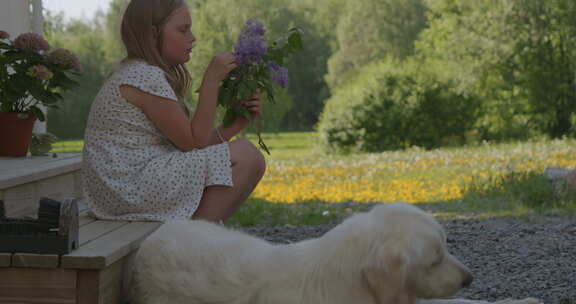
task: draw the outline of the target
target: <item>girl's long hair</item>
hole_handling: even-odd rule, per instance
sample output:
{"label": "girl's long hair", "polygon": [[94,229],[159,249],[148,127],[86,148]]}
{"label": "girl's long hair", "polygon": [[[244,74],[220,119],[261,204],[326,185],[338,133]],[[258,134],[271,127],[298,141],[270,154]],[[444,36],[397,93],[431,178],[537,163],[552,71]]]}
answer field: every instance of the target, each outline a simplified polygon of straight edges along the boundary
{"label": "girl's long hair", "polygon": [[185,0],[131,0],[124,13],[121,26],[121,37],[126,50],[127,55],[126,59],[139,59],[144,61],[151,65],[160,67],[165,73],[168,81],[175,92],[179,99],[183,99],[191,84],[191,76],[183,63],[175,66],[169,66],[161,56],[161,52],[163,41],[163,30],[165,25],[176,10],[186,5]]}

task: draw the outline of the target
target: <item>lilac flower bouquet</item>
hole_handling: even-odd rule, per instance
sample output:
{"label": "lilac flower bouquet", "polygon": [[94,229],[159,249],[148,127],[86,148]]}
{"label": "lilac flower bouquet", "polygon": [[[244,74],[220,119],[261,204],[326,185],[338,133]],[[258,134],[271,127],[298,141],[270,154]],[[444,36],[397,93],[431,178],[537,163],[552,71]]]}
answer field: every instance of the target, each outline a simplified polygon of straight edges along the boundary
{"label": "lilac flower bouquet", "polygon": [[[288,69],[284,66],[286,59],[297,51],[303,48],[300,29],[296,28],[290,29],[285,37],[278,38],[272,44],[268,45],[264,36],[266,32],[262,23],[254,19],[248,19],[238,38],[237,43],[234,48],[237,66],[222,83],[219,92],[218,104],[225,109],[224,122],[225,126],[229,125],[240,115],[250,119],[250,113],[238,103],[239,100],[248,99],[258,90],[263,93],[269,102],[273,102],[276,89],[286,89],[288,85]],[[260,147],[270,154],[260,135],[260,129],[257,125],[256,131]]]}

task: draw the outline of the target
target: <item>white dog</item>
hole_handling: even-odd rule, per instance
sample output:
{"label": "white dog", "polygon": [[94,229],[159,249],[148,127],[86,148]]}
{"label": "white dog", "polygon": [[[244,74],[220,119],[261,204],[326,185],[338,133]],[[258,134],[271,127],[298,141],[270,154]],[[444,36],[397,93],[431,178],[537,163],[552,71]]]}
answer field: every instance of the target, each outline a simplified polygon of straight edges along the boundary
{"label": "white dog", "polygon": [[[373,208],[370,212],[354,215],[319,238],[288,245],[275,245],[238,231],[231,230],[219,225],[203,221],[179,221],[167,222],[143,242],[135,259],[133,283],[133,300],[138,304],[216,304],[356,304],[424,304],[487,303],[478,301],[458,300],[423,300],[449,297],[461,288],[469,285],[473,279],[470,271],[447,251],[445,233],[439,224],[429,215],[410,204],[386,204]],[[532,299],[506,301],[510,304],[535,304],[540,302]]]}

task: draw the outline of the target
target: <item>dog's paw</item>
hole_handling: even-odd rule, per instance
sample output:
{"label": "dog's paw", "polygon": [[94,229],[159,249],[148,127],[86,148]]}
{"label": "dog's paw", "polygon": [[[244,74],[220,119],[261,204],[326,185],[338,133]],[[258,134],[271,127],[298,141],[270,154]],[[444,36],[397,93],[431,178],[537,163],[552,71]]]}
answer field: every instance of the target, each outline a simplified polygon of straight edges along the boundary
{"label": "dog's paw", "polygon": [[510,299],[509,299],[497,302],[494,304],[542,304],[544,303],[539,300],[534,298],[528,298],[520,300]]}

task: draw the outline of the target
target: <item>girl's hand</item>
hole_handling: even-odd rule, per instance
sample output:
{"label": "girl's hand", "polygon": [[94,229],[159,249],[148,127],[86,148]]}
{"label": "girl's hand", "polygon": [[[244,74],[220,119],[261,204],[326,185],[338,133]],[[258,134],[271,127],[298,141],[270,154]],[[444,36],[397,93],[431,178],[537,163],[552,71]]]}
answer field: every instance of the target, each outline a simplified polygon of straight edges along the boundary
{"label": "girl's hand", "polygon": [[241,100],[239,101],[241,105],[247,109],[250,113],[252,117],[252,120],[256,119],[262,115],[262,111],[261,96],[259,89],[254,95],[252,95],[250,99],[246,100]]}
{"label": "girl's hand", "polygon": [[221,53],[214,56],[207,68],[203,78],[206,80],[219,82],[225,79],[230,72],[237,67],[235,60],[235,57],[229,52],[227,53]]}

